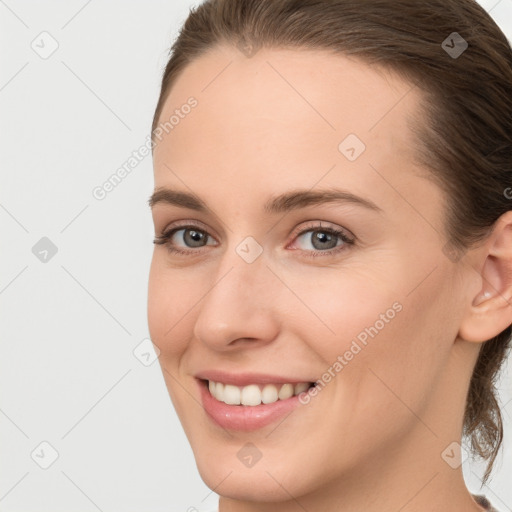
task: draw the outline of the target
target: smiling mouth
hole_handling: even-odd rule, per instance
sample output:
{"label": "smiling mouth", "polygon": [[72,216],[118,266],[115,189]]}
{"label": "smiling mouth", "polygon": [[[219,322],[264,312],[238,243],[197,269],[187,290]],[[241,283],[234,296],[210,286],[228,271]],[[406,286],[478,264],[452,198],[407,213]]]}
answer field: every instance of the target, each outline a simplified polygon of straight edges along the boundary
{"label": "smiling mouth", "polygon": [[286,400],[316,386],[316,382],[305,382],[293,384],[289,383],[281,384],[252,384],[245,386],[238,386],[212,381],[202,379],[203,384],[207,387],[210,393],[215,399],[228,405],[255,406],[263,404],[271,404],[280,401]]}

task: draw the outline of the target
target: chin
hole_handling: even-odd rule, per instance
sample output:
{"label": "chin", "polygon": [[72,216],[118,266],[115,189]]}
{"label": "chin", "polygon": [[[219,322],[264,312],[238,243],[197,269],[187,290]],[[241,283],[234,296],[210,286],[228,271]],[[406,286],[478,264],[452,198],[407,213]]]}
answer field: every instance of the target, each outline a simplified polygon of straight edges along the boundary
{"label": "chin", "polygon": [[210,452],[210,457],[196,457],[197,468],[202,479],[207,486],[221,496],[236,500],[260,502],[282,502],[290,499],[290,495],[297,497],[311,492],[315,487],[314,482],[308,480],[308,475],[303,472],[304,465],[287,462],[285,457],[278,461],[269,460],[265,461],[263,456],[252,468],[245,467],[236,456],[237,449],[232,455],[226,449],[224,457]]}
{"label": "chin", "polygon": [[[279,502],[289,500],[290,496],[278,483],[279,479],[274,480],[264,469],[253,474],[254,468],[245,470],[238,470],[232,467],[226,471],[213,467],[202,468],[198,465],[199,474],[206,485],[215,492],[221,496],[235,500],[261,502]],[[296,490],[286,488],[292,495],[296,496]]]}

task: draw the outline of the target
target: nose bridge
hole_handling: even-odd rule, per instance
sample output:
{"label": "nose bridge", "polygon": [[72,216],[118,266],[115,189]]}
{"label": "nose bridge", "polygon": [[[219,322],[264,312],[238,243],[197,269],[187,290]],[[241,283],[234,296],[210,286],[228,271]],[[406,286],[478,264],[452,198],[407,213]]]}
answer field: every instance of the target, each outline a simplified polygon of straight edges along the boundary
{"label": "nose bridge", "polygon": [[273,302],[270,288],[272,274],[267,267],[262,247],[254,240],[244,240],[234,247],[231,247],[223,254],[215,272],[212,273],[208,288],[198,306],[195,328],[195,336],[204,342],[220,347],[240,338],[247,338],[264,340],[273,338],[277,324],[274,320]]}

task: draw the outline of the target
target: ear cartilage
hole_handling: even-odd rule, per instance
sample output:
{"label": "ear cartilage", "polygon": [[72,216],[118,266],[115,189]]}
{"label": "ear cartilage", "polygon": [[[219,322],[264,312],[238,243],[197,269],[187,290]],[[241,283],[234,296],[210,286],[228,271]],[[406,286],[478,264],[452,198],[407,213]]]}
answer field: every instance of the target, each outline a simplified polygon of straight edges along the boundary
{"label": "ear cartilage", "polygon": [[491,297],[491,293],[490,291],[486,291],[481,294],[477,296],[475,300],[473,305],[476,306],[477,306],[484,302]]}

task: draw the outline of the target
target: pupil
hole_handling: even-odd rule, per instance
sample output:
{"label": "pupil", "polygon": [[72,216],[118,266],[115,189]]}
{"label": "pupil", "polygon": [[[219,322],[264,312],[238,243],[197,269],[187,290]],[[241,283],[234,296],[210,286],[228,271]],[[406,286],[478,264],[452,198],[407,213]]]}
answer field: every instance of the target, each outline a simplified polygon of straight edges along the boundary
{"label": "pupil", "polygon": [[[317,233],[313,240],[313,245],[314,245],[316,249],[316,242],[320,242],[320,248],[321,248],[325,249],[326,247],[325,242],[329,242],[333,240],[333,236],[329,233],[323,232],[317,232]],[[335,243],[333,247],[329,246],[328,248],[332,248],[337,244]]]}
{"label": "pupil", "polygon": [[200,243],[202,241],[203,237],[203,233],[199,231],[195,230],[189,230],[185,233],[189,233],[188,237],[191,241],[191,244],[188,244],[194,246],[194,244]]}

